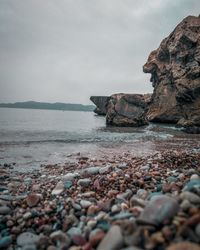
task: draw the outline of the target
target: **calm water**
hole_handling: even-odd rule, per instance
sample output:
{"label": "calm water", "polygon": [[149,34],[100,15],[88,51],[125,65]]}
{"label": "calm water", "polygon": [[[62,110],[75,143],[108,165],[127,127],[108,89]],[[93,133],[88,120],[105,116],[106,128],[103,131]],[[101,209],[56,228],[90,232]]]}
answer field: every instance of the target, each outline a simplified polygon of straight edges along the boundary
{"label": "calm water", "polygon": [[[96,116],[91,112],[58,111],[46,110],[38,110],[16,109],[0,108],[0,164],[16,162],[20,166],[26,166],[35,167],[41,164],[52,163],[62,163],[67,161],[70,154],[75,154],[79,153],[84,154],[98,155],[107,152],[115,153],[119,150],[129,150],[138,153],[145,153],[154,149],[155,141],[165,141],[173,139],[177,140],[183,137],[188,140],[192,139],[172,126],[162,126],[152,125],[141,128],[107,128],[105,125],[105,118]],[[193,136],[193,140],[200,139]]]}

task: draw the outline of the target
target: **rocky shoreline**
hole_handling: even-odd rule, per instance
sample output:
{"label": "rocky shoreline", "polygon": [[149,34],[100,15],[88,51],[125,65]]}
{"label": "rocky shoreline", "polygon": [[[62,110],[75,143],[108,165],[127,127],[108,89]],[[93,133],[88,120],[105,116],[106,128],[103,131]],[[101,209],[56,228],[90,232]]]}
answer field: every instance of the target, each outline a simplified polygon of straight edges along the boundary
{"label": "rocky shoreline", "polygon": [[106,115],[106,124],[114,126],[135,126],[137,127],[145,125],[149,122],[177,124],[179,126],[184,127],[186,132],[195,134],[200,133],[200,52],[200,16],[188,16],[182,20],[168,36],[164,38],[157,49],[151,52],[143,68],[143,72],[152,74],[150,80],[154,89],[152,95],[148,94],[141,95],[137,94],[126,94],[118,93],[105,98],[96,96],[90,98],[97,107],[96,109],[97,113]]}
{"label": "rocky shoreline", "polygon": [[28,250],[43,249],[54,250],[59,249],[82,250],[114,250],[121,249],[127,250],[158,249],[177,250],[181,249],[190,250],[199,250],[200,239],[200,153],[193,150],[168,149],[143,157],[135,156],[130,152],[94,158],[77,154],[75,163],[69,163],[62,166],[56,165],[41,166],[41,170],[24,174],[14,171],[11,165],[0,165],[0,249],[19,249]]}

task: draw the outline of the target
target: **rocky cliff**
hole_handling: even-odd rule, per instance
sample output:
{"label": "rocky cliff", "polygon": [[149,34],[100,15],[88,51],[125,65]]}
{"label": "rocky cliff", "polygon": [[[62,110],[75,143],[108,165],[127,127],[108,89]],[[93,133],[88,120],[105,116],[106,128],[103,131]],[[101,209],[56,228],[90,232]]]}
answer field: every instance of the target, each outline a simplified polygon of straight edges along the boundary
{"label": "rocky cliff", "polygon": [[95,110],[94,111],[96,114],[101,115],[106,115],[107,111],[107,105],[110,97],[106,96],[91,96],[90,99],[96,106]]}
{"label": "rocky cliff", "polygon": [[148,123],[145,117],[145,114],[147,110],[148,103],[150,100],[151,95],[147,94],[148,95],[132,94],[115,94],[111,96],[107,106],[107,109],[106,122],[108,125],[121,126],[140,126],[148,124]]}
{"label": "rocky cliff", "polygon": [[154,90],[150,106],[147,115],[147,119],[151,121],[176,123],[188,126],[193,125],[200,126],[200,17],[189,16],[181,22],[169,36],[162,41],[158,49],[151,52],[147,62],[143,67],[143,71],[146,73],[151,73],[151,80]]}

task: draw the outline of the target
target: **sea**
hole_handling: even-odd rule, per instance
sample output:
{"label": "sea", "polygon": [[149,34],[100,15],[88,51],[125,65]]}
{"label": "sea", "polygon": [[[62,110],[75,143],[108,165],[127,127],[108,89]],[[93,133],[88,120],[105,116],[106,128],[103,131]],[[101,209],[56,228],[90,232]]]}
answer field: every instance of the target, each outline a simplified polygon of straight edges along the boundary
{"label": "sea", "polygon": [[110,154],[118,154],[126,152],[130,152],[134,155],[139,155],[143,156],[154,153],[161,149],[170,149],[191,148],[198,151],[200,147],[200,135],[189,135],[172,125],[151,124],[147,126],[136,128],[131,127],[127,128],[111,127],[106,126],[105,117],[96,115],[92,112],[67,111],[47,110],[22,109],[6,108],[0,108],[0,165],[11,164],[21,169],[36,169],[45,164],[63,164],[72,160],[73,156],[81,155],[93,157],[98,157]]}

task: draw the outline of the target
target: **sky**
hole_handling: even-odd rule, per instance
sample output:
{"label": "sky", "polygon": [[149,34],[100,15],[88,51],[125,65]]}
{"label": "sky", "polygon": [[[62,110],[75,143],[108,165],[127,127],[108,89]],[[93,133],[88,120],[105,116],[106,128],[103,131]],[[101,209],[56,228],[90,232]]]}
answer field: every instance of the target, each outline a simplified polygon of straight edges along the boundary
{"label": "sky", "polygon": [[187,15],[200,15],[200,0],[194,0],[41,0],[0,0],[0,102],[12,102],[33,100],[35,101],[56,102],[77,103],[90,104],[89,97],[93,95],[110,95],[116,93],[149,93],[153,91],[150,81],[150,74],[143,74],[142,67],[146,61],[150,52],[158,47],[163,38],[169,35],[178,23]]}

